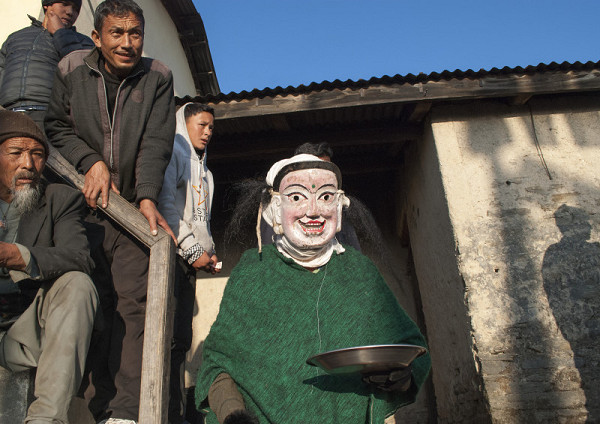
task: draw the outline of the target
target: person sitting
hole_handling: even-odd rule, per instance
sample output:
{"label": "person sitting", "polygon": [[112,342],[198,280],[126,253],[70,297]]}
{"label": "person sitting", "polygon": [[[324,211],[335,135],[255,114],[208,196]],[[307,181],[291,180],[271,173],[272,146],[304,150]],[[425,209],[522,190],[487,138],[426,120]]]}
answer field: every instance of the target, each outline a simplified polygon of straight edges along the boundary
{"label": "person sitting", "polygon": [[65,185],[46,183],[41,177],[48,153],[48,147],[44,134],[31,118],[22,113],[0,110],[0,362],[0,366],[15,372],[36,368],[34,399],[28,409],[26,423],[68,423],[67,410],[81,382],[98,304],[98,295],[88,274],[93,270],[93,265],[83,224],[85,201],[81,193]]}
{"label": "person sitting", "polygon": [[[257,198],[259,212],[275,232],[273,244],[246,251],[230,275],[217,318],[203,346],[203,359],[196,386],[197,407],[207,407],[207,423],[348,423],[381,423],[403,405],[413,402],[430,369],[430,356],[426,354],[416,359],[410,366],[371,376],[358,373],[344,376],[326,375],[320,369],[307,365],[306,360],[315,354],[348,347],[399,343],[426,346],[424,338],[416,325],[399,305],[375,266],[368,258],[350,246],[343,246],[335,239],[342,226],[342,209],[350,204],[342,189],[342,177],[337,165],[307,154],[301,154],[275,163],[268,172],[265,183],[247,194]],[[248,209],[248,203],[241,202],[241,206]]]}

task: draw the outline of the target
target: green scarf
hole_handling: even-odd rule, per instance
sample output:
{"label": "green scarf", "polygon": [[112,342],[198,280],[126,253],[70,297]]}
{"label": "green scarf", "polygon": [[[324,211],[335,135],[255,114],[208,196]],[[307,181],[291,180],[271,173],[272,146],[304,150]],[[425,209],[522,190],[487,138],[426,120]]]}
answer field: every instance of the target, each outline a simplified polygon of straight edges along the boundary
{"label": "green scarf", "polygon": [[[378,271],[370,260],[352,248],[339,255],[334,254],[328,264],[315,272],[310,272],[281,255],[272,245],[263,247],[262,256],[254,249],[247,251],[233,271],[226,287],[219,314],[203,347],[203,361],[196,385],[196,405],[205,404],[209,387],[218,374],[226,372],[235,380],[248,408],[264,423],[286,424],[291,423],[380,423],[401,406],[412,403],[430,368],[430,359],[428,353],[413,362],[413,385],[407,393],[372,393],[358,376],[329,376],[319,369],[306,364],[306,359],[318,353],[336,349],[365,345],[404,343],[425,346],[425,341],[415,324],[400,307]],[[218,423],[214,414],[210,410],[206,423]]]}

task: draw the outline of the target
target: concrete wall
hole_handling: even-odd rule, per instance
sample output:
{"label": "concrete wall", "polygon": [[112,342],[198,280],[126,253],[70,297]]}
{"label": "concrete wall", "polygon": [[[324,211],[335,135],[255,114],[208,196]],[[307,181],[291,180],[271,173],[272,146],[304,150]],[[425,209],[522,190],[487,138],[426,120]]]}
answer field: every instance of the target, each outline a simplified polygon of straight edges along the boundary
{"label": "concrete wall", "polygon": [[[597,96],[555,98],[533,98],[526,106],[512,106],[498,102],[478,102],[470,105],[437,107],[432,110],[430,133],[416,155],[415,189],[410,194],[414,206],[411,236],[419,278],[434,362],[434,380],[441,422],[455,422],[471,408],[462,408],[462,402],[471,398],[461,390],[484,396],[494,423],[600,421],[599,408],[600,392],[595,378],[599,361],[600,259],[600,217],[596,214],[600,201],[598,166],[600,162],[600,101]],[[424,243],[433,243],[437,252],[427,258]],[[479,389],[477,375],[483,380]],[[447,410],[454,404],[455,412]]]}
{"label": "concrete wall", "polygon": [[193,338],[192,345],[187,354],[185,381],[186,387],[192,387],[196,385],[197,374],[202,362],[202,347],[212,325],[216,319],[218,314],[221,300],[229,276],[216,278],[212,277],[206,277],[203,272],[198,274],[199,277],[196,283],[196,299],[194,308],[193,329]]}
{"label": "concrete wall", "polygon": [[0,423],[15,423],[22,422],[25,418],[29,404],[32,400],[32,395],[33,379],[31,373],[27,371],[14,373],[4,368],[0,367]]}
{"label": "concrete wall", "polygon": [[[175,26],[160,0],[136,0],[143,10],[146,23],[145,30],[144,50],[143,55],[163,61],[172,70],[174,77],[175,94],[181,98],[187,95],[195,96],[196,92],[190,69]],[[9,34],[30,24],[27,14],[37,18],[43,21],[43,13],[40,0],[0,0],[0,7],[2,11],[0,18],[0,39],[2,43]],[[102,1],[98,0],[88,0],[82,2],[82,8],[76,24],[78,31],[86,35],[90,36],[93,29],[93,10]]]}
{"label": "concrete wall", "polygon": [[9,34],[22,28],[29,25],[31,22],[27,16],[29,14],[34,17],[38,18],[41,8],[41,1],[37,0],[0,0],[0,8],[2,11],[2,15],[0,15],[0,40],[3,42]]}
{"label": "concrete wall", "polygon": [[439,422],[446,423],[470,422],[487,423],[486,403],[480,388],[481,384],[473,343],[464,282],[459,270],[457,245],[448,211],[436,143],[432,131],[426,131],[423,140],[410,146],[405,152],[404,178],[405,182],[403,213],[408,228],[416,275],[418,279],[432,362],[432,375]]}

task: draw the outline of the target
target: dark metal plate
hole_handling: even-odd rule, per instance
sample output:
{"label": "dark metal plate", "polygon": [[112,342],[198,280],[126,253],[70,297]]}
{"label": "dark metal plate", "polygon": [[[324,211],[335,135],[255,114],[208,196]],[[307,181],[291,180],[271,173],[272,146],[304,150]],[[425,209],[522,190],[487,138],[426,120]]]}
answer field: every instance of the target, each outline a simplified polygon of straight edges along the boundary
{"label": "dark metal plate", "polygon": [[345,374],[354,373],[383,372],[406,367],[415,359],[425,353],[426,349],[420,346],[403,344],[392,344],[390,345],[379,345],[363,346],[347,348],[330,351],[315,355],[307,359],[307,364],[319,367],[329,374]]}

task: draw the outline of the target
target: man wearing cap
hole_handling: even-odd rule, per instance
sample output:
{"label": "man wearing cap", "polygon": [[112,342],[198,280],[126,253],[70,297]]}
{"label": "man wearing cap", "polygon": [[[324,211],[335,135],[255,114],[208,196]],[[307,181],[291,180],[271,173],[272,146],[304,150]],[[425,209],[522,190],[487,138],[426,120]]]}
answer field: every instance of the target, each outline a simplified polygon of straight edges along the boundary
{"label": "man wearing cap", "polygon": [[81,0],[58,1],[54,0],[41,0],[44,11],[44,18],[42,22],[30,16],[31,25],[12,34],[6,39],[0,51],[0,105],[10,110],[24,112],[30,115],[42,129],[43,121],[49,100],[57,64],[62,58],[74,50],[91,49],[94,45],[90,38],[77,32],[73,25],[78,17],[81,6]]}
{"label": "man wearing cap", "polygon": [[68,423],[67,411],[81,381],[98,303],[98,296],[89,275],[93,267],[83,223],[85,201],[81,193],[65,185],[48,184],[41,177],[48,153],[48,146],[43,133],[31,118],[23,113],[0,110],[0,366],[15,372],[36,368],[34,399],[28,410],[26,423]]}

